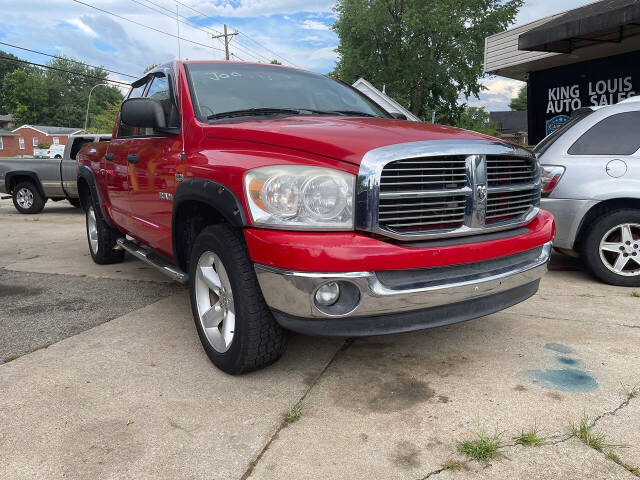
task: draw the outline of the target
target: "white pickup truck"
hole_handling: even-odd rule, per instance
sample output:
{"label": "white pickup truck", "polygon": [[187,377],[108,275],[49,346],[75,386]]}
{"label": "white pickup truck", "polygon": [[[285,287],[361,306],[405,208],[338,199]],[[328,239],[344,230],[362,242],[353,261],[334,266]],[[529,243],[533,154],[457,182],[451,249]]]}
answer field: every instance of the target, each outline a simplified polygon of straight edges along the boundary
{"label": "white pickup truck", "polygon": [[34,148],[33,156],[37,158],[50,158],[61,159],[63,158],[66,147],[65,145],[51,145],[50,147],[41,149],[39,148]]}
{"label": "white pickup truck", "polygon": [[70,136],[61,158],[18,158],[0,159],[0,193],[10,194],[6,198],[12,198],[14,205],[18,212],[25,214],[34,214],[42,211],[47,200],[58,201],[67,199],[74,207],[80,207],[77,188],[77,168],[76,155],[84,144],[111,140],[111,134],[90,134],[84,135]]}

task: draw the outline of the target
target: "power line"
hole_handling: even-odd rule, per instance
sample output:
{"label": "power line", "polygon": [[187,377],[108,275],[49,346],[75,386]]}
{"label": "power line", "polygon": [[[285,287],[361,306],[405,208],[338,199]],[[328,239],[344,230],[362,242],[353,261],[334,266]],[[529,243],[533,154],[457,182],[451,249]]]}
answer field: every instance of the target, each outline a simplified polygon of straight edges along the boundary
{"label": "power line", "polygon": [[191,40],[185,38],[181,38],[178,36],[147,25],[141,23],[122,16],[118,14],[105,10],[88,3],[83,2],[79,0],[71,0],[74,2],[94,9],[99,11],[113,16],[134,24],[151,30],[174,38],[178,38],[181,40],[210,49],[218,50],[223,52],[223,49],[218,48],[207,45]]}
{"label": "power line", "polygon": [[[280,55],[265,47],[247,35],[235,29],[237,31],[251,40],[262,48],[272,53],[291,65],[299,67],[292,62],[291,62]],[[196,9],[177,0],[173,0],[178,4],[196,13],[201,16],[208,19],[215,20],[214,18]],[[270,59],[258,53],[258,55],[267,61],[270,61]],[[217,31],[213,29],[217,34],[221,35],[221,32]],[[245,50],[251,48],[245,45],[244,45]]]}
{"label": "power line", "polygon": [[130,84],[125,82],[115,80],[105,79],[101,77],[77,72],[74,72],[56,67],[51,66],[28,61],[14,58],[0,54],[0,60],[3,60],[21,63],[62,72],[70,74],[98,80],[105,82],[113,83],[126,86],[130,86]]}
{"label": "power line", "polygon": [[133,78],[139,78],[133,75],[127,74],[88,64],[69,58],[53,55],[19,46],[3,42],[0,42],[0,45],[3,45],[17,49],[53,58],[70,61],[84,66],[89,67],[96,69],[101,69],[107,72],[128,77]]}

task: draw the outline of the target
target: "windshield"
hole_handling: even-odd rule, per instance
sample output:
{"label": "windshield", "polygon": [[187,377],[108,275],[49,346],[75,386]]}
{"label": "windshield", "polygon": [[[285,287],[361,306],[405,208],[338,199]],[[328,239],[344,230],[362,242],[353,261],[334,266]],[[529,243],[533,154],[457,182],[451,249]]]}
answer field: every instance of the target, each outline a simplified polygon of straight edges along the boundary
{"label": "windshield", "polygon": [[359,116],[371,116],[389,118],[389,114],[358,91],[342,83],[319,74],[275,66],[214,63],[216,64],[193,64],[185,65],[189,79],[191,92],[197,117],[203,121],[226,121],[243,117],[297,115],[318,115],[325,114]]}
{"label": "windshield", "polygon": [[534,147],[533,152],[537,157],[541,156],[554,142],[562,136],[562,134],[592,113],[593,113],[593,110],[589,108],[582,108],[584,109],[577,110],[573,113],[570,120],[559,128],[547,136]]}

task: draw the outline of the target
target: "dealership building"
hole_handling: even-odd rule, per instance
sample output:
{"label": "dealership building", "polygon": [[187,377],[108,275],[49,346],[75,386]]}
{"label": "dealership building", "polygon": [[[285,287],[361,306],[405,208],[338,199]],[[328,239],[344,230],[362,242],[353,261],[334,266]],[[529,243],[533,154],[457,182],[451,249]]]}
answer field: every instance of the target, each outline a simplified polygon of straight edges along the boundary
{"label": "dealership building", "polygon": [[489,37],[485,41],[485,73],[528,82],[527,112],[529,143],[533,145],[568,121],[573,111],[585,107],[614,104],[626,98],[640,93],[640,0],[604,0],[535,21]]}

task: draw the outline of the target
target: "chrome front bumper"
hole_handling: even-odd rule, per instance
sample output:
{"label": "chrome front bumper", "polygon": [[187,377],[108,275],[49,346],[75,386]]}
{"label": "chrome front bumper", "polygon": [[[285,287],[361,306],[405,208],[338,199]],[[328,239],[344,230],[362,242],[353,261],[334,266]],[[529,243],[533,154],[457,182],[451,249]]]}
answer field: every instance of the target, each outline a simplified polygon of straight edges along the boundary
{"label": "chrome front bumper", "polygon": [[[539,279],[546,273],[551,250],[551,241],[535,250],[493,261],[442,268],[415,270],[403,272],[308,273],[282,270],[262,265],[255,265],[257,277],[267,304],[274,312],[278,320],[286,316],[310,322],[326,319],[345,321],[349,318],[358,318],[391,315],[457,304],[462,305],[466,302],[496,295],[534,284],[536,290]],[[348,284],[356,288],[343,289],[358,297],[354,303],[355,307],[349,310],[328,312],[326,307],[319,307],[314,300],[316,290],[327,282],[337,282],[342,285]],[[498,311],[518,302],[511,299],[504,306],[498,305],[491,311]],[[474,318],[474,312],[463,315],[465,319]],[[488,314],[480,313],[475,317]]]}

